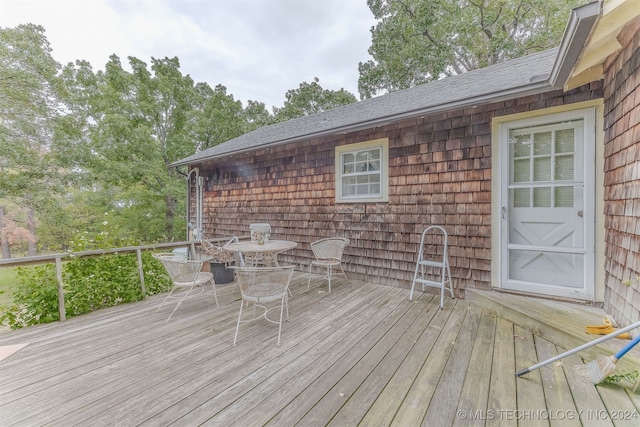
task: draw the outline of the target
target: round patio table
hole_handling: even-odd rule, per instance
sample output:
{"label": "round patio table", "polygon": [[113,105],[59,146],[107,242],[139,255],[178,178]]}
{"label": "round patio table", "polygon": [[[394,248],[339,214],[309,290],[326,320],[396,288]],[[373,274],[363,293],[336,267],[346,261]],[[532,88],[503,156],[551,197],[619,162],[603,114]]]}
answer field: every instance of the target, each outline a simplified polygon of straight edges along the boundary
{"label": "round patio table", "polygon": [[223,249],[236,253],[241,253],[244,259],[246,264],[253,266],[261,265],[272,266],[278,266],[277,254],[297,247],[297,243],[292,241],[282,240],[269,240],[263,244],[259,244],[255,242],[247,241],[243,241],[231,243],[224,245]]}

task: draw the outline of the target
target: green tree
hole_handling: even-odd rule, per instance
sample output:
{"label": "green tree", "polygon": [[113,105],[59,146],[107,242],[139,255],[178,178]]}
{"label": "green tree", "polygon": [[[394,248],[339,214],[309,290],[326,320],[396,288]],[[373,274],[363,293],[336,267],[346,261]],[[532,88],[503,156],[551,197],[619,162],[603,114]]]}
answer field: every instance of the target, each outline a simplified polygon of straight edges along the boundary
{"label": "green tree", "polygon": [[[60,87],[58,77],[60,66],[51,56],[51,50],[42,27],[30,24],[12,28],[0,28],[0,164],[3,172],[0,176],[0,204],[6,207],[9,200],[26,213],[26,228],[29,232],[28,251],[30,255],[36,255],[36,226],[37,212],[47,199],[61,190],[69,173],[58,165],[52,143],[56,132],[63,131],[57,127],[57,121],[62,115],[64,107],[59,101],[58,94]],[[4,257],[9,257],[6,230],[0,230]],[[15,212],[5,211],[6,216],[2,222],[4,229],[11,219],[16,220]]]}
{"label": "green tree", "polygon": [[95,75],[95,87],[89,89],[86,83],[94,84],[86,68],[80,65],[66,74],[79,79],[74,87],[76,100],[87,102],[85,121],[88,132],[88,143],[85,149],[79,150],[81,163],[93,175],[95,199],[101,200],[103,211],[113,213],[124,235],[135,236],[142,241],[181,238],[174,233],[184,219],[178,211],[180,205],[184,203],[184,181],[174,168],[168,167],[172,162],[193,153],[196,145],[187,132],[195,94],[192,78],[181,75],[178,58],[151,59],[151,71],[144,62],[132,57],[128,58],[131,71],[124,70],[118,57],[113,55],[103,71]]}
{"label": "green tree", "polygon": [[236,101],[233,96],[226,93],[227,88],[219,84],[213,90],[207,83],[198,83],[195,88],[196,94],[196,101],[192,115],[191,130],[196,142],[195,151],[201,151],[241,135],[246,129],[245,113],[241,101]]}
{"label": "green tree", "polygon": [[95,235],[103,220],[102,215],[108,214],[110,226],[122,235],[147,242],[162,240],[184,239],[185,219],[183,208],[186,200],[184,176],[169,165],[175,161],[235,137],[246,131],[247,124],[242,104],[227,93],[225,86],[219,85],[212,89],[205,83],[195,84],[188,75],[182,75],[178,58],[152,59],[150,68],[145,62],[133,57],[129,58],[129,71],[124,68],[118,57],[114,55],[106,65],[104,72],[93,73],[89,65],[80,61],[66,66],[62,73],[74,114],[65,123],[77,132],[74,138],[61,142],[79,170],[90,172],[92,183],[83,194],[74,194],[75,200],[82,200],[85,209],[94,213],[95,221],[85,226]]}
{"label": "green tree", "polygon": [[264,103],[257,101],[249,100],[244,110],[245,132],[249,132],[258,128],[272,124],[275,122],[275,118],[268,111]]}
{"label": "green tree", "polygon": [[372,29],[372,43],[368,51],[373,59],[359,65],[358,89],[361,97],[368,98],[385,91],[392,91],[410,87],[443,77],[462,73],[506,60],[554,47],[559,43],[571,8],[584,4],[589,0],[368,0],[368,5],[378,22]]}
{"label": "green tree", "polygon": [[304,82],[300,84],[298,89],[289,90],[285,95],[286,99],[283,108],[274,108],[275,121],[280,122],[325,111],[339,106],[353,103],[357,101],[356,97],[352,94],[344,89],[336,91],[321,88],[319,80],[316,76],[311,83]]}

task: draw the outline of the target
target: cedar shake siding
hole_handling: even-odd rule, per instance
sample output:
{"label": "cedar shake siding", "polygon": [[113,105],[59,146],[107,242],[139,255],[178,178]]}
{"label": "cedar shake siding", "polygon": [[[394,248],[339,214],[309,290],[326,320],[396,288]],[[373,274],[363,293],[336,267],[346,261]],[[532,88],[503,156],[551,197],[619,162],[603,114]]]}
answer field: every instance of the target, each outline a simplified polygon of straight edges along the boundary
{"label": "cedar shake siding", "polygon": [[[204,237],[247,235],[250,223],[267,222],[271,224],[273,238],[299,242],[298,248],[279,255],[282,262],[296,264],[300,270],[306,270],[311,259],[310,242],[327,236],[343,236],[352,240],[344,255],[344,267],[349,277],[397,287],[410,287],[421,233],[426,226],[433,224],[444,226],[450,235],[450,262],[454,284],[458,293],[465,288],[491,289],[491,217],[491,122],[494,117],[603,98],[602,82],[595,82],[567,92],[554,91],[468,108],[412,118],[379,127],[315,138],[205,161],[200,164],[200,174],[205,177],[203,217]],[[335,203],[335,147],[383,138],[389,138],[389,199],[383,203]],[[638,251],[636,239],[635,255],[637,260]]]}
{"label": "cedar shake siding", "polygon": [[[640,284],[638,278],[640,274],[640,33],[636,33],[609,64],[605,74],[604,97],[605,105],[604,115],[605,131],[605,199],[604,203],[605,225],[606,284],[604,309],[625,324],[640,320]],[[631,287],[623,282],[632,281]]]}

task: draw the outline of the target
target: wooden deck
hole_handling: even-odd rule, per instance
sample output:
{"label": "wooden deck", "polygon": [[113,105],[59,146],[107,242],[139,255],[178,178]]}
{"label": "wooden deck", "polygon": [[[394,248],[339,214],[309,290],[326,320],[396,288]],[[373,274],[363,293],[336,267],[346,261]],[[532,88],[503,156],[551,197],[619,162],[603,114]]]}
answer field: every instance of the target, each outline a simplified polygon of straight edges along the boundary
{"label": "wooden deck", "polygon": [[[212,296],[186,302],[167,323],[170,306],[156,312],[160,297],[97,312],[58,323],[0,334],[0,347],[7,351],[26,345],[0,361],[0,426],[143,425],[198,425],[347,426],[588,425],[640,425],[640,397],[623,386],[594,386],[576,374],[572,366],[584,362],[577,354],[516,379],[514,372],[565,351],[561,332],[547,333],[545,326],[513,317],[506,309],[491,305],[492,293],[474,294],[466,300],[447,300],[443,311],[431,294],[420,294],[416,301],[410,303],[407,290],[354,281],[335,280],[330,294],[318,275],[307,292],[307,275],[295,273],[290,301],[290,321],[284,324],[281,345],[276,347],[277,326],[259,320],[242,326],[237,347],[232,344],[240,297],[230,284],[219,288],[220,307],[216,309]],[[608,355],[606,347],[581,356],[588,362],[594,355]],[[519,297],[506,303],[517,313]],[[584,313],[598,318],[598,310],[586,308]],[[610,348],[619,349],[625,342],[615,339]],[[542,318],[552,315],[537,307]],[[570,337],[567,342],[573,345],[578,338]]]}

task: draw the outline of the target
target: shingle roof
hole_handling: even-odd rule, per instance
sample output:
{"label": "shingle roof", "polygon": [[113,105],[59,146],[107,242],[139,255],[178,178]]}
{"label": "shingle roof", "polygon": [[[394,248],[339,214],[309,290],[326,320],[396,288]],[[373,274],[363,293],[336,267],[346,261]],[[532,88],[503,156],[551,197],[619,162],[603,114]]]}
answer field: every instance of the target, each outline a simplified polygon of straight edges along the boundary
{"label": "shingle roof", "polygon": [[558,53],[558,49],[551,49],[477,70],[410,88],[393,92],[316,114],[302,117],[260,128],[248,133],[173,163],[173,166],[187,165],[263,147],[292,142],[322,135],[340,133],[380,125],[394,121],[433,112],[481,104],[553,89],[548,79]]}

